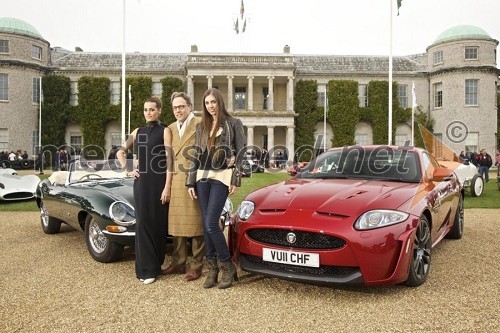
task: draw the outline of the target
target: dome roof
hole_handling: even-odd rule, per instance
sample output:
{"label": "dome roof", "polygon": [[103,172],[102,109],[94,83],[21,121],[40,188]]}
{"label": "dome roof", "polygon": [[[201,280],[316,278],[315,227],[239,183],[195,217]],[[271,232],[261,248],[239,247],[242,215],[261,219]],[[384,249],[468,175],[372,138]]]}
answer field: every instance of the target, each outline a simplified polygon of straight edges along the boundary
{"label": "dome roof", "polygon": [[32,37],[39,38],[43,39],[42,35],[33,26],[26,22],[18,19],[5,17],[0,19],[0,32],[4,32],[20,34],[27,35]]}
{"label": "dome roof", "polygon": [[446,30],[443,32],[435,39],[434,44],[442,42],[463,39],[492,39],[490,35],[485,31],[481,28],[471,25],[459,25],[461,26],[456,26]]}

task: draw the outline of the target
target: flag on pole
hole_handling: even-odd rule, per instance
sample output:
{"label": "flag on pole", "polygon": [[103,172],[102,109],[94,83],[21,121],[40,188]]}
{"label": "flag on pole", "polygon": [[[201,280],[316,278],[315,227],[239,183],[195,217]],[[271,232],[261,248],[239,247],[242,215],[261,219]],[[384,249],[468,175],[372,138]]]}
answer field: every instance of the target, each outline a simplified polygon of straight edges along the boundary
{"label": "flag on pole", "polygon": [[243,0],[241,0],[240,13],[241,19],[243,19],[244,13],[244,4]]}
{"label": "flag on pole", "polygon": [[397,0],[397,7],[398,13],[397,11],[397,16],[399,16],[399,10],[401,6],[402,0]]}
{"label": "flag on pole", "polygon": [[237,21],[235,21],[233,29],[234,29],[237,35],[239,32],[239,21],[237,17],[236,20]]}
{"label": "flag on pole", "polygon": [[242,33],[245,32],[246,28],[246,18],[245,18],[242,29]]}

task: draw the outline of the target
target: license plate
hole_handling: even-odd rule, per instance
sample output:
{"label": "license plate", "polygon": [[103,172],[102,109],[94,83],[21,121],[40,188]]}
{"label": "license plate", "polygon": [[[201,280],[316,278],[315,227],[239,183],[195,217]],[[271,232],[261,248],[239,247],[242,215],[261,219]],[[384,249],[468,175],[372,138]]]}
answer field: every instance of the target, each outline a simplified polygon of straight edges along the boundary
{"label": "license plate", "polygon": [[319,254],[315,253],[298,252],[290,251],[286,251],[273,249],[263,248],[263,260],[265,261],[293,265],[313,267],[319,267]]}

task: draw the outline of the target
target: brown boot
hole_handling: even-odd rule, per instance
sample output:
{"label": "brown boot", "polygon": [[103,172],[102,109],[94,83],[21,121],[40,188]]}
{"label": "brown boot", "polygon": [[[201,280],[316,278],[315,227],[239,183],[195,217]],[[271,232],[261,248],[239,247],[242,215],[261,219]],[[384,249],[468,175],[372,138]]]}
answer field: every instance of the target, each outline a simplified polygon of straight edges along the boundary
{"label": "brown boot", "polygon": [[207,258],[205,262],[205,264],[209,271],[206,279],[203,285],[204,288],[211,288],[215,286],[218,280],[219,268],[217,265],[217,259],[215,258]]}
{"label": "brown boot", "polygon": [[218,286],[219,289],[223,289],[228,288],[232,285],[233,279],[236,281],[238,280],[237,272],[236,270],[236,266],[233,264],[232,260],[230,260],[226,262],[220,262],[220,269],[222,272],[221,281]]}

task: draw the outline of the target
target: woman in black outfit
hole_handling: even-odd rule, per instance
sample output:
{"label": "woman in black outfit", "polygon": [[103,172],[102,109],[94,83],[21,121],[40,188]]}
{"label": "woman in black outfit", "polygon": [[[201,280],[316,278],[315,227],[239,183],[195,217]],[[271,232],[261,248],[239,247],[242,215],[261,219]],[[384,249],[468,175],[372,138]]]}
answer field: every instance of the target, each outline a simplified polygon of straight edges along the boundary
{"label": "woman in black outfit", "polygon": [[160,273],[165,256],[165,248],[167,231],[168,211],[168,203],[170,199],[170,194],[172,159],[171,146],[172,134],[170,130],[157,122],[161,111],[161,100],[157,97],[153,97],[144,102],[144,116],[147,122],[145,127],[137,128],[131,133],[123,147],[116,153],[122,167],[126,166],[126,153],[133,145],[138,158],[134,164],[136,168],[132,173],[135,177],[134,186],[134,194],[136,219],[135,232],[135,255],[136,259],[135,268],[137,278],[146,285],[152,283]]}
{"label": "woman in black outfit", "polygon": [[[222,271],[221,281],[218,285],[219,290],[230,287],[236,275],[236,268],[231,259],[226,240],[218,222],[228,194],[234,194],[236,190],[241,184],[241,177],[239,168],[245,154],[245,135],[241,120],[233,117],[227,111],[220,91],[214,88],[209,88],[203,96],[203,108],[202,121],[197,128],[195,142],[197,153],[194,161],[194,168],[189,172],[186,183],[190,197],[198,200],[203,222],[206,257],[206,265],[209,270],[207,278],[204,284],[204,288],[211,288],[217,283],[219,270]],[[216,265],[218,259],[220,266]]]}

